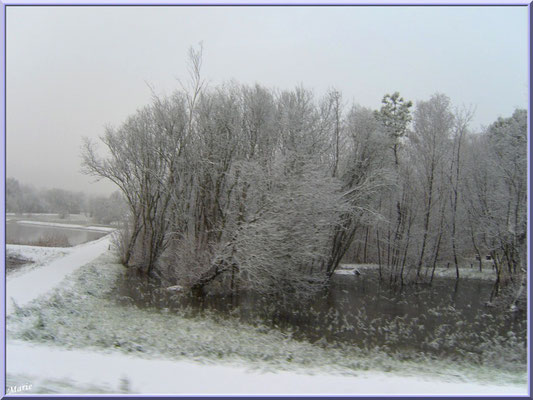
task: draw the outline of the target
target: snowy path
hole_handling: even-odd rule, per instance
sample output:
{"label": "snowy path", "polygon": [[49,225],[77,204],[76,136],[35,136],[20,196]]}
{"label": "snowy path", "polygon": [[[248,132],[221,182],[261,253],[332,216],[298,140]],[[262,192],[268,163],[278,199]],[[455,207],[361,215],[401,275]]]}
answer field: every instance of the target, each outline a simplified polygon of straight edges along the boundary
{"label": "snowy path", "polygon": [[506,395],[528,394],[526,386],[500,386],[478,383],[450,382],[436,378],[397,376],[380,372],[364,372],[356,376],[342,376],[325,374],[315,375],[306,375],[285,371],[264,373],[235,366],[202,364],[186,361],[179,361],[144,359],[115,352],[106,353],[98,351],[74,350],[66,350],[14,341],[7,348],[7,361],[8,373],[14,375],[20,374],[32,378],[38,377],[39,381],[27,382],[35,386],[42,384],[46,385],[46,380],[64,380],[79,386],[91,385],[105,387],[118,393],[122,383],[127,379],[130,392],[142,394],[346,394],[362,395],[379,394],[401,394],[410,395],[419,394]]}
{"label": "snowy path", "polygon": [[20,306],[25,305],[39,296],[51,290],[55,287],[69,274],[98,257],[108,249],[111,235],[107,235],[100,239],[74,247],[68,255],[52,261],[48,264],[36,269],[32,270],[25,274],[8,279],[6,283],[6,315],[8,315],[14,310],[12,299]]}

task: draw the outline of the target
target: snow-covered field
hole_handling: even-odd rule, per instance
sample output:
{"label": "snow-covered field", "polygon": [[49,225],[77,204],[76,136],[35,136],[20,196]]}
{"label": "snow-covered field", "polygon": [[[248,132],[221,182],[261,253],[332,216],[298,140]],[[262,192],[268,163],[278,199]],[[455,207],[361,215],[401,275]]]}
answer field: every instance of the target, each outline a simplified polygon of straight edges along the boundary
{"label": "snow-covered field", "polygon": [[29,225],[46,226],[63,228],[74,229],[78,229],[94,231],[103,232],[111,232],[117,229],[116,228],[99,226],[88,226],[76,224],[57,223],[53,222],[32,221],[26,220],[17,221],[18,224]]}
{"label": "snow-covered field", "polygon": [[340,348],[326,348],[306,342],[296,341],[289,336],[260,326],[254,327],[214,317],[191,318],[167,312],[141,309],[133,305],[120,306],[109,297],[114,281],[124,271],[109,252],[109,235],[99,240],[72,248],[69,254],[7,282],[8,298],[14,298],[18,308],[8,300],[7,386],[32,389],[19,393],[113,393],[184,394],[337,394],[353,395],[422,394],[508,395],[527,394],[526,375],[480,367],[472,369],[468,366],[435,360],[416,360],[404,362],[388,359],[385,354],[378,352],[370,356]]}
{"label": "snow-covered field", "polygon": [[22,214],[10,213],[6,213],[6,221],[15,221],[24,220],[45,222],[56,223],[71,223],[76,224],[87,225],[91,224],[92,219],[84,214],[75,214],[61,215],[57,213],[26,213]]}

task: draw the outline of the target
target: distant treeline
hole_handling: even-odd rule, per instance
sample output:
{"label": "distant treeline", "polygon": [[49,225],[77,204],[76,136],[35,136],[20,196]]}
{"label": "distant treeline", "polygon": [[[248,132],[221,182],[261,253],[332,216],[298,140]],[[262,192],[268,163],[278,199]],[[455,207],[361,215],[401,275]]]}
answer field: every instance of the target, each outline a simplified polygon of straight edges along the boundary
{"label": "distant treeline", "polygon": [[71,214],[83,214],[94,219],[96,223],[108,224],[119,221],[123,219],[126,211],[125,203],[120,192],[115,192],[108,196],[101,196],[89,195],[83,192],[75,192],[56,188],[46,189],[38,189],[30,185],[23,184],[14,178],[7,178],[6,185],[6,212],[19,214],[48,213],[53,213],[65,218]]}

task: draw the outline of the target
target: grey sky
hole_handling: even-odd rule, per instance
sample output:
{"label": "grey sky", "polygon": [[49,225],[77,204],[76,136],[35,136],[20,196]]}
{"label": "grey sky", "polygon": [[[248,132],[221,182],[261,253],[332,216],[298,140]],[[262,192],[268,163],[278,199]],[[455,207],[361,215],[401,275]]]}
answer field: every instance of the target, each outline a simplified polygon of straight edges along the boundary
{"label": "grey sky", "polygon": [[133,112],[150,101],[150,91],[145,82],[152,84],[158,93],[169,93],[178,86],[176,78],[186,79],[186,56],[188,47],[204,41],[204,76],[214,85],[232,79],[245,83],[258,83],[283,89],[302,84],[319,95],[332,86],[341,89],[346,100],[377,109],[383,95],[395,91],[413,101],[424,100],[437,91],[447,94],[455,105],[475,105],[477,110],[472,128],[490,124],[499,116],[509,116],[516,107],[528,108],[528,28],[527,7],[7,7],[7,175],[33,185],[108,194],[114,187],[110,184],[91,184],[92,179],[80,174],[80,148],[83,136],[98,137],[106,124],[117,125]]}

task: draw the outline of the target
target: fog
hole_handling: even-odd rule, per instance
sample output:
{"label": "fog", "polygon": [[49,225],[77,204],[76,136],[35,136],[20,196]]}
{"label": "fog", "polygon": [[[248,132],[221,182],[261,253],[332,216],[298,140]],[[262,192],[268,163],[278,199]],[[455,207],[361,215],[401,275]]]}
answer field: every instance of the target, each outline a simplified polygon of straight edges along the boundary
{"label": "fog", "polygon": [[129,115],[150,101],[150,84],[158,94],[168,94],[178,87],[178,79],[187,80],[187,49],[202,41],[204,48],[204,76],[211,86],[233,79],[239,82],[288,89],[300,84],[315,91],[317,97],[332,87],[342,90],[345,100],[378,109],[383,94],[398,91],[408,100],[426,100],[435,92],[446,93],[456,105],[476,106],[472,129],[478,129],[491,123],[499,116],[509,117],[516,107],[528,108],[527,7],[11,7],[7,9],[7,175],[28,184],[98,193],[110,193],[115,187],[108,183],[93,183],[94,179],[80,174],[80,148],[83,137],[98,138],[107,124],[117,126]]}

